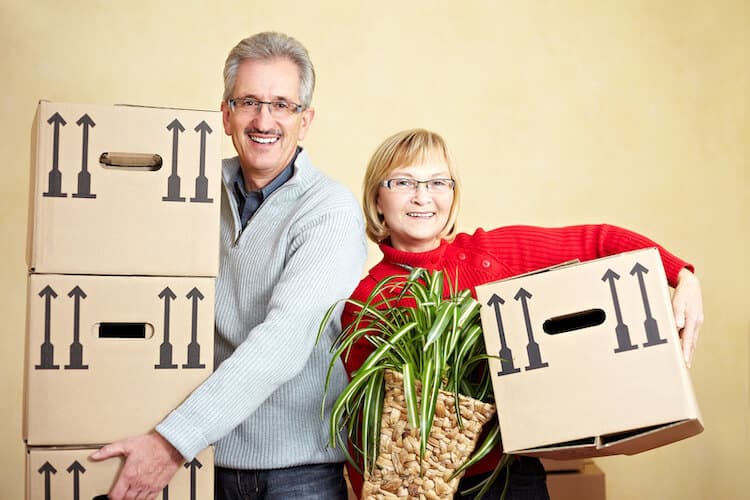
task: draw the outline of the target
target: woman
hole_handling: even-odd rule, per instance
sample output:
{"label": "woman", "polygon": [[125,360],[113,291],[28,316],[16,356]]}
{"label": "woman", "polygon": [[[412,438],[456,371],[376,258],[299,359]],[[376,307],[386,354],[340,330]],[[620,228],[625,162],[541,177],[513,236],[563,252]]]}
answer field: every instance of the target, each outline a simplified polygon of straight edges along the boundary
{"label": "woman", "polygon": [[[352,294],[353,299],[365,302],[376,284],[385,277],[408,274],[410,267],[445,270],[447,283],[458,283],[458,288],[474,290],[475,286],[576,259],[583,261],[647,247],[658,247],[669,284],[675,288],[673,299],[676,323],[681,330],[685,360],[689,364],[703,317],[700,288],[692,266],[641,235],[612,225],[584,225],[556,228],[509,226],[486,231],[480,228],[472,234],[454,232],[461,190],[445,142],[438,134],[421,129],[399,132],[385,140],[373,154],[365,173],[363,201],[368,237],[378,243],[384,258],[369,271]],[[507,500],[548,499],[544,469],[537,458],[519,457],[511,465]],[[455,498],[473,498],[459,494],[488,476],[499,461],[502,452],[498,449],[466,472]],[[362,338],[344,360],[348,373],[352,374],[373,350],[371,343]],[[353,321],[358,310],[348,302],[341,321],[344,328]],[[355,492],[361,492],[362,477],[350,466],[348,472]],[[500,477],[486,498],[499,498],[506,478]]]}

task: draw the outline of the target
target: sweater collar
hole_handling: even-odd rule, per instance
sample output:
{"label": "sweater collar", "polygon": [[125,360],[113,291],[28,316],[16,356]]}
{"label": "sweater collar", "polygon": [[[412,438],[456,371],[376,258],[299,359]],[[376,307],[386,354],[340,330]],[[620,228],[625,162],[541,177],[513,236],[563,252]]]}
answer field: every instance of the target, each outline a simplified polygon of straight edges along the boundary
{"label": "sweater collar", "polygon": [[432,250],[424,252],[411,252],[398,250],[391,246],[389,240],[380,243],[379,247],[384,256],[383,261],[397,266],[420,267],[432,270],[437,269],[442,267],[444,255],[449,245],[446,240],[441,240],[439,246]]}

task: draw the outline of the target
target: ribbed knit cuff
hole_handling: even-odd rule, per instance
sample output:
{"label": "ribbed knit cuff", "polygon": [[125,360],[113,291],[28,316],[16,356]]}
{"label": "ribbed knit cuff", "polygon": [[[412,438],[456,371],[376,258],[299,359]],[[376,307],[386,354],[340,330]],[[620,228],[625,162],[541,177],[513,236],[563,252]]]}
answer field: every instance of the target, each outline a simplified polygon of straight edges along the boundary
{"label": "ribbed knit cuff", "polygon": [[210,445],[201,432],[189,423],[189,421],[181,416],[177,411],[173,411],[169,416],[156,426],[156,431],[160,434],[176,448],[189,463],[195,456]]}

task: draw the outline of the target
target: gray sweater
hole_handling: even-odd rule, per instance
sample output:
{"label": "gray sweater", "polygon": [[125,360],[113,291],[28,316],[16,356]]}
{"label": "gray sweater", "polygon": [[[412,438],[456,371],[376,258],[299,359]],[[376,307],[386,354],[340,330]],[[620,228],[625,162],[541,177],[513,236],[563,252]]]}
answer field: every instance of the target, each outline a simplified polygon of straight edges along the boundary
{"label": "gray sweater", "polygon": [[328,448],[330,407],[348,380],[339,359],[332,376],[324,414],[321,419],[321,404],[332,342],[340,330],[339,314],[335,314],[320,342],[315,344],[317,330],[327,308],[339,299],[348,297],[361,277],[366,257],[366,245],[360,206],[349,191],[314,168],[304,150],[296,158],[293,177],[270,195],[242,231],[230,184],[240,167],[238,158],[224,159],[221,217],[221,261],[216,286],[215,372],[157,426],[157,431],[175,446],[188,461],[210,444],[216,443],[216,465],[239,469],[264,469],[344,461],[342,450]]}

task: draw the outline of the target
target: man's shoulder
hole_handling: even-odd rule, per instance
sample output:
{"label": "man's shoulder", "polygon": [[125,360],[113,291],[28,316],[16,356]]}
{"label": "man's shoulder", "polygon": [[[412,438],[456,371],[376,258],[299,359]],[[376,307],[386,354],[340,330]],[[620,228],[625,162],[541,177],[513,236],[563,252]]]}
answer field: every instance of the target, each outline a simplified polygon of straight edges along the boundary
{"label": "man's shoulder", "polygon": [[355,207],[359,211],[359,205],[354,195],[350,189],[339,181],[331,177],[313,165],[307,156],[301,153],[297,164],[300,177],[300,182],[304,190],[304,197],[313,200],[326,206],[332,206],[344,204],[348,207]]}

